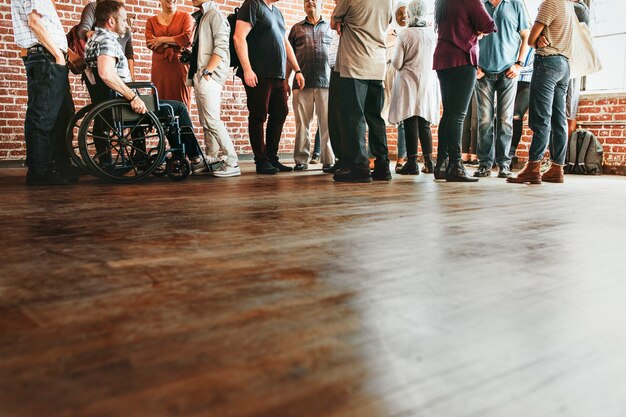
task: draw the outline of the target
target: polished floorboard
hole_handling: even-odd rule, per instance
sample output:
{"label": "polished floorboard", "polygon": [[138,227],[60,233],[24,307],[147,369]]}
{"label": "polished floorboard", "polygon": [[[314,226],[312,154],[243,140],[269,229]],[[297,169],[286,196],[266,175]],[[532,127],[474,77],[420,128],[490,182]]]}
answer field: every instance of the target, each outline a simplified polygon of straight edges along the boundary
{"label": "polished floorboard", "polygon": [[319,171],[258,177],[247,162],[242,177],[227,179],[193,177],[180,184],[162,178],[123,187],[87,178],[78,185],[64,188],[26,188],[21,169],[0,169],[0,225],[2,244],[0,267],[0,417],[163,417],[167,416],[264,417],[625,417],[626,409],[626,177],[567,177],[564,185],[517,186],[492,177],[475,184],[434,183],[432,176],[395,177],[391,183],[337,184]]}

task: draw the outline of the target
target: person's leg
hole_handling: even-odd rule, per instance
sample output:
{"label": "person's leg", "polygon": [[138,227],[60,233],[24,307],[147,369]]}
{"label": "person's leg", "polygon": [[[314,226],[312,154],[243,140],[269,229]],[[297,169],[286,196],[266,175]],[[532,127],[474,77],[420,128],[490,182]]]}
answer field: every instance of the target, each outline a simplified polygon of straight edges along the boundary
{"label": "person's leg", "polygon": [[321,139],[319,126],[318,125],[314,139],[313,157],[319,157],[321,153]]}
{"label": "person's leg", "polygon": [[[558,56],[536,56],[533,68],[533,75],[530,87],[529,110],[529,127],[534,131],[529,151],[529,160],[525,166],[519,173],[516,178],[508,178],[507,181],[511,183],[522,183],[541,184],[541,162],[551,137],[552,121],[556,91],[561,81],[569,72],[569,67],[565,58]],[[557,118],[564,118],[564,96],[560,103],[563,107]],[[566,129],[565,121],[561,120],[563,125],[559,134]]]}
{"label": "person's leg", "polygon": [[342,118],[341,122],[344,127],[342,130],[342,152],[345,157],[346,167],[356,166],[363,168],[368,166],[368,157],[365,138],[366,132],[365,109],[365,101],[367,93],[367,82],[365,81],[341,77],[341,110]]}
{"label": "person's leg", "polygon": [[448,142],[448,153],[450,162],[457,162],[461,160],[461,139],[463,122],[471,99],[472,92],[474,89],[476,81],[476,68],[470,66],[454,67],[451,72],[452,84],[449,88],[452,90],[448,101],[449,107],[449,120],[450,124],[447,134],[449,135]]}
{"label": "person's leg", "polygon": [[496,89],[497,75],[485,74],[484,77],[477,81],[476,86],[477,110],[478,127],[477,148],[478,159],[480,164],[480,168],[484,168],[488,167],[490,171],[493,164],[494,154],[493,150],[494,146],[494,110]]}
{"label": "person's leg", "polygon": [[432,133],[430,123],[426,120],[420,117],[417,118],[418,124],[418,129],[419,139],[422,149],[423,158],[424,162],[424,167],[421,172],[428,173],[432,173],[434,169],[432,161],[432,153],[433,149],[432,138]]}
{"label": "person's leg", "polygon": [[404,127],[403,122],[400,122],[397,127],[397,160],[400,161],[406,158],[407,153],[406,140],[406,133]]}
{"label": "person's leg", "polygon": [[407,162],[398,170],[395,171],[402,175],[419,175],[419,168],[417,160],[418,156],[418,116],[413,116],[404,120],[403,123],[405,129],[407,154]]}
{"label": "person's leg", "polygon": [[64,97],[54,93],[58,90],[57,84],[67,86],[67,69],[55,64],[52,57],[42,53],[31,53],[24,60],[27,78],[27,85],[28,99],[24,130],[27,152],[28,176],[48,176],[52,168],[53,131]]}
{"label": "person's leg", "polygon": [[341,114],[341,92],[340,88],[341,80],[340,76],[338,72],[332,71],[329,86],[328,111],[328,126],[330,143],[337,159],[341,161],[343,157],[342,148],[342,141],[340,120]]}
{"label": "person's leg", "polygon": [[310,125],[314,112],[314,89],[310,88],[306,88],[303,90],[294,89],[292,93],[293,97],[292,101],[296,126],[296,133],[294,147],[294,160],[296,164],[301,164],[305,165],[309,163],[310,149]]}
{"label": "person's leg", "polygon": [[[445,95],[444,102],[444,111],[446,126],[443,131],[446,136],[449,164],[445,173],[445,179],[450,182],[473,182],[478,180],[469,177],[461,161],[461,140],[463,123],[471,98],[472,92],[475,86],[476,78],[476,68],[469,66],[463,66],[440,71],[444,73],[444,81],[445,87],[442,83],[442,99]],[[440,171],[436,167],[435,171],[436,179],[443,179]],[[438,157],[438,167],[440,167],[440,161]]]}
{"label": "person's leg", "polygon": [[471,108],[471,127],[470,152],[470,158],[474,163],[478,162],[477,150],[478,130],[478,107],[476,95],[475,88],[474,89],[471,99],[469,108]]}
{"label": "person's leg", "polygon": [[510,167],[511,158],[509,157],[509,153],[511,145],[512,135],[512,124],[517,86],[517,78],[511,79],[506,77],[505,73],[501,73],[496,85],[497,95],[497,110],[496,115],[498,122],[498,127],[496,139],[496,161],[499,167]]}
{"label": "person's leg", "polygon": [[529,104],[530,82],[518,81],[513,115],[513,126],[511,146],[509,152],[509,157],[514,158],[515,154],[523,133],[523,122],[524,116],[528,109]]}
{"label": "person's leg", "polygon": [[550,140],[551,132],[551,124],[554,98],[558,80],[555,75],[558,70],[558,61],[552,57],[545,57],[537,56],[534,63],[534,70],[531,85],[529,108],[529,127],[533,130],[533,135],[529,152],[529,161],[541,161],[544,155]]}
{"label": "person's leg", "polygon": [[409,118],[404,120],[403,122],[405,133],[406,143],[407,155],[417,155],[418,151],[418,116],[413,116]]}
{"label": "person's leg", "polygon": [[[470,148],[472,136],[472,131],[471,129],[473,113],[472,110],[472,102],[470,102],[465,119],[463,124],[462,145],[462,158],[464,162],[471,162],[470,152]],[[475,97],[473,93],[472,101]]]}
{"label": "person's leg", "polygon": [[368,138],[372,152],[379,162],[389,164],[386,129],[386,124],[384,119],[381,114],[384,103],[384,89],[382,81],[373,80],[368,82],[367,92],[365,102],[364,114],[368,128]]}
{"label": "person's leg", "polygon": [[199,151],[192,121],[186,106],[182,102],[174,100],[159,100],[161,105],[165,104],[166,105],[171,106],[175,116],[178,116],[178,121],[180,129],[180,138],[174,137],[175,133],[168,134],[168,139],[170,146],[174,147],[177,142],[179,142],[185,146],[185,152],[190,159],[193,159],[199,156]]}
{"label": "person's leg", "polygon": [[238,157],[234,145],[226,128],[221,119],[221,106],[223,86],[218,82],[210,78],[206,83],[207,85],[208,101],[205,102],[205,118],[207,123],[207,127],[222,153],[228,166],[233,167],[238,166]]}
{"label": "person's leg", "polygon": [[[75,114],[75,110],[69,85],[69,79],[61,77],[59,84],[59,97],[62,97],[62,101],[54,127],[52,131],[53,137],[53,145],[52,154],[54,162],[57,168],[62,172],[69,175],[68,171],[71,163],[65,144],[65,138],[66,130],[70,121]],[[78,179],[76,176],[74,179]]]}
{"label": "person's leg", "polygon": [[439,80],[440,86],[443,113],[438,128],[438,137],[437,160],[435,170],[435,179],[444,179],[443,169],[445,170],[448,158],[448,133],[447,131],[450,123],[449,120],[449,102],[453,93],[451,90],[451,84],[450,69],[445,69],[443,70],[437,70],[437,75]]}
{"label": "person's leg", "polygon": [[[194,90],[196,98],[196,104],[199,120],[203,130],[205,147],[205,151],[210,161],[218,158],[219,152],[219,146],[215,134],[215,129],[211,127],[210,119],[211,117],[209,108],[211,99],[209,84],[206,80],[202,80],[200,76],[196,76],[196,81],[194,84]],[[199,172],[202,168],[206,169],[205,167],[198,167]]]}
{"label": "person's leg", "polygon": [[567,62],[563,62],[561,72],[562,78],[557,81],[554,93],[554,97],[552,105],[551,130],[552,134],[551,159],[553,163],[563,166],[565,164],[568,136],[565,107],[566,101],[566,94],[568,86],[569,76],[569,66]]}
{"label": "person's leg", "polygon": [[278,154],[279,146],[284,124],[289,112],[288,105],[288,94],[285,81],[276,79],[272,81],[268,106],[268,117],[266,133],[266,137],[267,155],[270,161],[274,162],[278,162],[279,158]]}
{"label": "person's leg", "polygon": [[317,152],[320,154],[321,163],[327,166],[335,163],[335,155],[331,146],[329,137],[328,116],[329,91],[325,88],[317,88],[315,92],[315,109],[318,125],[317,133],[320,137],[320,145]]}
{"label": "person's leg", "polygon": [[250,142],[254,155],[254,159],[257,166],[265,162],[269,161],[265,140],[264,125],[268,117],[268,113],[270,94],[272,86],[272,80],[260,78],[258,82],[257,86],[253,88],[246,85],[244,86],[247,97],[247,105],[249,113],[248,120],[248,126]]}

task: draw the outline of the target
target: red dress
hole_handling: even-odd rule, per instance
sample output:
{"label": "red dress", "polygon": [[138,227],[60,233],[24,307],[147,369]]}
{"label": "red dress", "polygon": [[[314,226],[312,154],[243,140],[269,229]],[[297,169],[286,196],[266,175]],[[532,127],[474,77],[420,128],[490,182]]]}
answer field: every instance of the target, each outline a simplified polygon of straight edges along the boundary
{"label": "red dress", "polygon": [[146,24],[146,40],[156,37],[173,37],[178,45],[162,45],[153,51],[152,58],[151,79],[158,90],[159,98],[169,100],[177,100],[183,102],[189,109],[191,102],[191,88],[186,86],[187,75],[189,66],[181,63],[179,59],[181,47],[187,46],[191,43],[194,27],[194,20],[190,14],[182,11],[176,11],[169,25],[162,25],[158,20],[157,16],[150,17]]}

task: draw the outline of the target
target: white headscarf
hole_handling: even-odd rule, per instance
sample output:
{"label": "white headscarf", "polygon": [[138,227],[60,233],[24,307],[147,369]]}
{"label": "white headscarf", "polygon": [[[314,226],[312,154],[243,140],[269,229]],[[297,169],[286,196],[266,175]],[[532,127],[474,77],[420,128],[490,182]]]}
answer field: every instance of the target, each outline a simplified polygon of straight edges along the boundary
{"label": "white headscarf", "polygon": [[406,29],[407,26],[401,26],[397,23],[396,16],[397,10],[401,7],[406,7],[407,3],[403,0],[399,0],[395,2],[394,10],[393,8],[394,12],[393,18],[392,25],[393,30],[398,34],[405,29]]}

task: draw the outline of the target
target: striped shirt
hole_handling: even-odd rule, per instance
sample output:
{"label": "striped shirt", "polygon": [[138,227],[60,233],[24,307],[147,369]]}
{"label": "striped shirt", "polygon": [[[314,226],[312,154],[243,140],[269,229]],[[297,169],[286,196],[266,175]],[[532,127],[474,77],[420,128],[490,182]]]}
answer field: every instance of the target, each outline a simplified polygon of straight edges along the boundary
{"label": "striped shirt", "polygon": [[536,19],[537,23],[544,24],[545,28],[541,34],[549,41],[549,46],[537,49],[537,54],[543,56],[558,55],[562,55],[570,59],[572,50],[571,40],[572,42],[573,25],[579,24],[573,8],[572,2],[568,0],[544,0],[544,2],[540,5]]}
{"label": "striped shirt", "polygon": [[40,15],[43,26],[53,42],[61,51],[66,52],[68,47],[66,36],[55,8],[51,0],[11,0],[11,13],[15,40],[18,46],[22,48],[29,48],[41,43],[35,34],[28,25],[28,15],[34,12]]}

